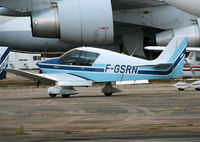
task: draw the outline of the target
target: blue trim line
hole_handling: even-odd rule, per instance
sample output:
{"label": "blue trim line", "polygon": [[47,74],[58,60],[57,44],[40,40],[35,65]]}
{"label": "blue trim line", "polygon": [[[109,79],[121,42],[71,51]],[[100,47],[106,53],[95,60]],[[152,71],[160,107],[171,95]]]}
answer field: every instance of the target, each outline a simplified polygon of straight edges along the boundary
{"label": "blue trim line", "polygon": [[77,71],[81,71],[96,72],[104,72],[104,68],[98,68],[84,67],[79,67],[65,66],[51,65],[39,65],[41,69],[42,68],[50,69],[63,70]]}

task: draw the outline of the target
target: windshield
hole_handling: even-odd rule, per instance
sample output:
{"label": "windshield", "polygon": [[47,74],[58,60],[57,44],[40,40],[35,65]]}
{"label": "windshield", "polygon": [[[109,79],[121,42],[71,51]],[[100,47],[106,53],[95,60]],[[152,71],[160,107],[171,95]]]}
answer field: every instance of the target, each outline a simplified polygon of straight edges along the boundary
{"label": "windshield", "polygon": [[100,54],[86,51],[76,50],[72,50],[72,51],[65,54],[61,56],[60,61],[61,64],[68,65],[86,66],[92,66],[95,61],[99,55]]}

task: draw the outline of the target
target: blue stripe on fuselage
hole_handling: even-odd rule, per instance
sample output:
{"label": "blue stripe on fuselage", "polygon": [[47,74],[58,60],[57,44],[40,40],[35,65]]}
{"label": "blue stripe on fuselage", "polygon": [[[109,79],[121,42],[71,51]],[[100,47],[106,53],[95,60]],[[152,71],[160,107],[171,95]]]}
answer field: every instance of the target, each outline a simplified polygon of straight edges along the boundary
{"label": "blue stripe on fuselage", "polygon": [[42,68],[50,69],[61,70],[77,71],[81,71],[96,72],[104,72],[104,68],[97,68],[87,67],[83,67],[69,66],[55,65],[50,65],[40,64],[39,67]]}

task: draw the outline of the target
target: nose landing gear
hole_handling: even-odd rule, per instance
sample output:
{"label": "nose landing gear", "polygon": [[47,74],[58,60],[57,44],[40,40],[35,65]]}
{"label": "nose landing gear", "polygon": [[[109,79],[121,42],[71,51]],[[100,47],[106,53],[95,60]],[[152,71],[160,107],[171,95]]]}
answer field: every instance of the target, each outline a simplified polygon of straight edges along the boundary
{"label": "nose landing gear", "polygon": [[117,93],[122,92],[122,90],[117,88],[112,87],[112,86],[111,82],[107,82],[105,85],[104,89],[103,87],[101,91],[103,92],[105,96],[112,96],[113,93]]}

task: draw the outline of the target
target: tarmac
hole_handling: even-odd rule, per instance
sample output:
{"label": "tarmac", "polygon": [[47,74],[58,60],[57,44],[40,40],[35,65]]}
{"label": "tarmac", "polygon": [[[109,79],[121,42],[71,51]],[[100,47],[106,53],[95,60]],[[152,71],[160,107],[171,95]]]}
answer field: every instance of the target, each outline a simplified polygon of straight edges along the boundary
{"label": "tarmac", "polygon": [[68,98],[62,98],[60,95],[55,98],[51,98],[48,96],[47,89],[50,86],[44,86],[39,89],[34,86],[0,87],[0,141],[32,141],[36,142],[41,141],[102,141],[106,142],[111,141],[121,142],[122,141],[135,141],[139,142],[150,141],[150,142],[161,141],[167,142],[172,141],[191,141],[195,142],[200,141],[200,93],[191,88],[183,92],[178,91],[170,84],[163,83],[161,84],[129,85],[127,86],[116,86],[124,91],[124,92],[116,94],[110,97],[105,97],[101,92],[102,86],[97,85],[97,86],[89,88],[75,88],[80,91],[80,94]]}

